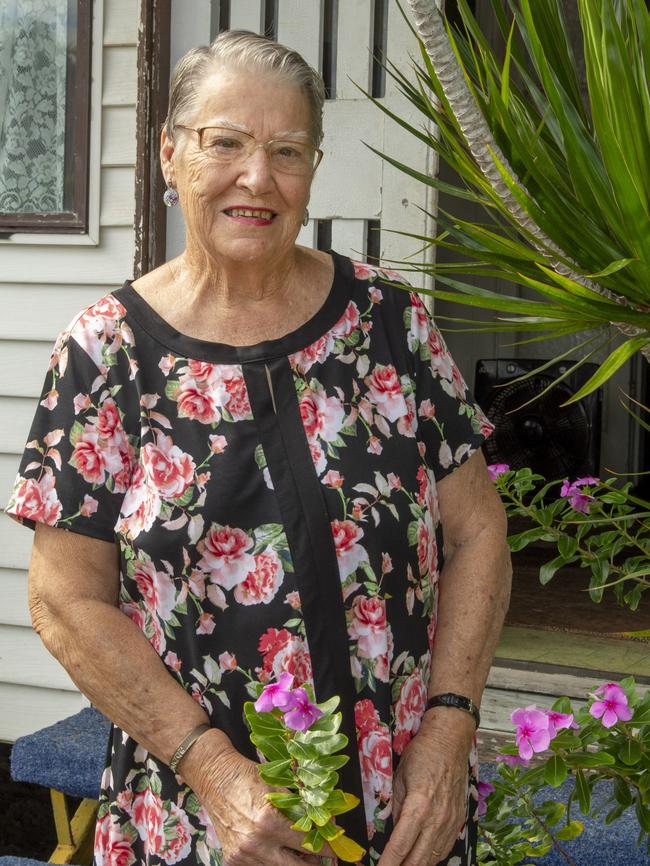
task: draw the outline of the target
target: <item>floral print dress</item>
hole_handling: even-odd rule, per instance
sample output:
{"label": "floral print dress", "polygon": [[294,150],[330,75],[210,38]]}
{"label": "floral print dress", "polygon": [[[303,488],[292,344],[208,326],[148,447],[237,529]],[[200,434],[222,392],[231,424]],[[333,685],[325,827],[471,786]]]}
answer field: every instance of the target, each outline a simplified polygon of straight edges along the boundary
{"label": "floral print dress", "polygon": [[[285,670],[314,685],[318,701],[339,694],[351,759],[341,772],[341,787],[358,795],[364,804],[340,819],[351,836],[368,848],[366,864],[375,864],[391,831],[392,776],[403,750],[418,730],[426,701],[442,564],[442,536],[435,483],[471,456],[492,428],[477,407],[419,296],[395,286],[400,277],[332,253],[336,273],[327,300],[312,319],[282,338],[242,348],[200,340],[179,333],[146,303],[128,282],[79,314],[56,341],[43,391],[7,512],[28,526],[40,522],[119,544],[121,559],[119,606],[146,635],[169,671],[245,755],[257,759],[241,717],[253,680],[270,681]],[[114,726],[103,778],[95,844],[97,866],[144,864],[222,864],[220,845],[206,811],[183,781],[124,732]],[[467,821],[446,863],[450,866],[475,866],[475,753],[468,774]]]}

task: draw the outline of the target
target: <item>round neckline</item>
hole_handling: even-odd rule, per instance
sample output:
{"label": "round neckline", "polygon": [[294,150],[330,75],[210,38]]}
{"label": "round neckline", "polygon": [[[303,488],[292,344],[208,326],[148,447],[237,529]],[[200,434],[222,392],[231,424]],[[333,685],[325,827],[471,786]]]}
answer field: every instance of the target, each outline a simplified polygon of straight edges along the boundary
{"label": "round neckline", "polygon": [[335,325],[343,314],[351,298],[355,279],[354,268],[350,259],[332,250],[328,250],[333,262],[334,270],[330,289],[321,307],[306,321],[297,328],[281,337],[249,345],[239,346],[192,337],[178,330],[162,316],[133,288],[131,280],[126,280],[122,288],[113,293],[116,298],[149,336],[180,357],[217,363],[243,363],[267,360],[295,353],[314,343]]}

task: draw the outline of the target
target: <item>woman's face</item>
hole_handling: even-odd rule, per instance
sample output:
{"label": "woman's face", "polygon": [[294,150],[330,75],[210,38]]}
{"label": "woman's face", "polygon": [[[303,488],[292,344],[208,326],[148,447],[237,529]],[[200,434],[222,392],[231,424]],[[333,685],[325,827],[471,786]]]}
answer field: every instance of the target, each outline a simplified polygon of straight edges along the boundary
{"label": "woman's face", "polygon": [[[291,251],[300,228],[309,197],[312,175],[296,175],[274,170],[264,149],[258,148],[247,158],[228,165],[221,164],[199,149],[198,134],[182,129],[175,129],[175,145],[162,133],[161,159],[165,176],[177,188],[186,224],[188,246],[202,248],[212,259],[248,262],[281,259]],[[195,112],[182,120],[189,127],[222,126],[249,132],[259,142],[280,138],[311,143],[309,106],[306,98],[299,88],[279,78],[225,70],[215,71],[199,85]],[[264,209],[273,213],[271,220],[252,219],[232,213],[233,208]]]}

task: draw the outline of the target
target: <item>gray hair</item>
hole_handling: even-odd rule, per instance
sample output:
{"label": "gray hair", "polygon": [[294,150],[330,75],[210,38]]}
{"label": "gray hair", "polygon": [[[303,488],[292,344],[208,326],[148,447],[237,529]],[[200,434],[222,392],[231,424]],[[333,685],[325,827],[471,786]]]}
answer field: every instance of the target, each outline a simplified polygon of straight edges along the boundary
{"label": "gray hair", "polygon": [[322,140],[322,116],[325,97],[325,90],[322,78],[304,59],[299,53],[266,37],[244,30],[221,31],[210,45],[193,47],[177,62],[171,78],[169,104],[165,127],[168,137],[173,140],[173,128],[194,108],[199,83],[216,67],[247,70],[253,69],[282,76],[301,89],[307,98],[310,111],[310,131],[315,145],[319,146]]}

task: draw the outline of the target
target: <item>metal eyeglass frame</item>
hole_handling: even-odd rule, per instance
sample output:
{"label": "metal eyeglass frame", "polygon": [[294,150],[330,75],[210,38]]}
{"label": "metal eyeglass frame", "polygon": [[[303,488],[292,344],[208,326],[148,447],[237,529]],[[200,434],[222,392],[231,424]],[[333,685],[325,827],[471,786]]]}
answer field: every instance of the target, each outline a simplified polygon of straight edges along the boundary
{"label": "metal eyeglass frame", "polygon": [[[215,126],[208,126],[197,128],[188,127],[181,124],[175,124],[174,129],[178,128],[197,133],[199,140],[199,149],[204,153],[208,153],[203,147],[202,139],[204,131],[208,129],[220,129],[228,132],[232,132],[249,137],[252,143],[246,150],[245,160],[249,158],[257,148],[263,147],[269,157],[268,148],[271,144],[279,142],[285,142],[291,144],[305,144],[305,142],[298,142],[287,139],[271,139],[264,142],[257,142],[254,136],[241,130],[234,130],[227,127]],[[319,148],[307,143],[310,148],[314,150],[317,155],[316,161],[310,172],[314,173],[318,167],[323,157],[323,151]]]}

